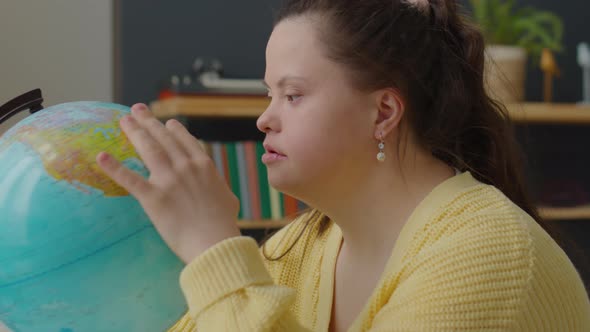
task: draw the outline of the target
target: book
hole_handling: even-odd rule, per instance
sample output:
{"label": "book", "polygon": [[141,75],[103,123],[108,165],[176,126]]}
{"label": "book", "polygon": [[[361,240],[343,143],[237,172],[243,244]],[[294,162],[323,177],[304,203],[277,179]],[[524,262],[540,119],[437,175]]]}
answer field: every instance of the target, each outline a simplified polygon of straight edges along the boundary
{"label": "book", "polygon": [[248,186],[248,190],[249,192],[251,216],[253,220],[258,220],[262,219],[261,211],[260,192],[260,186],[258,170],[256,159],[256,143],[253,141],[246,141],[243,143],[244,149],[246,162]]}
{"label": "book", "polygon": [[[237,142],[225,142],[228,164],[228,170],[230,182],[230,187],[239,200],[242,202],[241,191],[240,184],[241,184],[239,171],[238,170],[238,159],[236,151]],[[243,207],[240,203],[240,208],[238,216],[239,220],[244,218],[243,211]]]}
{"label": "book", "polygon": [[259,178],[260,200],[262,219],[271,219],[272,217],[271,211],[270,190],[266,165],[261,161],[262,156],[265,152],[262,142],[256,142],[256,158]]}
{"label": "book", "polygon": [[291,196],[278,191],[269,183],[267,169],[261,159],[265,151],[261,141],[231,141],[229,142],[204,142],[203,147],[213,161],[217,170],[226,181],[232,191],[240,201],[240,207],[238,218],[242,220],[281,220],[286,217],[290,218],[294,217],[301,211],[307,208],[306,204]]}
{"label": "book", "polygon": [[240,194],[241,200],[242,218],[248,220],[252,220],[251,199],[249,190],[248,179],[248,174],[246,164],[246,160],[244,146],[244,142],[236,142],[235,145],[237,160],[239,181],[240,183]]}

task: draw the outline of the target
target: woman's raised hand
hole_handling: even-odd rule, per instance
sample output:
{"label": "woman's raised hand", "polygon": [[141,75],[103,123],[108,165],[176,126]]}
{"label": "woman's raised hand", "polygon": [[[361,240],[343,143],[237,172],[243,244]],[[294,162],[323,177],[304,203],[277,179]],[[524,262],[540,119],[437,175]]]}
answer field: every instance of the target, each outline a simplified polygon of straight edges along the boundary
{"label": "woman's raised hand", "polygon": [[135,104],[131,109],[131,114],[120,119],[120,126],[151,173],[148,179],[129,169],[105,152],[98,153],[96,160],[105,173],[137,199],[166,243],[186,264],[214,244],[227,238],[241,235],[236,224],[239,207],[239,202],[217,170],[214,164],[195,137],[190,134],[184,126],[175,120],[169,120],[165,125],[155,118],[144,104]]}

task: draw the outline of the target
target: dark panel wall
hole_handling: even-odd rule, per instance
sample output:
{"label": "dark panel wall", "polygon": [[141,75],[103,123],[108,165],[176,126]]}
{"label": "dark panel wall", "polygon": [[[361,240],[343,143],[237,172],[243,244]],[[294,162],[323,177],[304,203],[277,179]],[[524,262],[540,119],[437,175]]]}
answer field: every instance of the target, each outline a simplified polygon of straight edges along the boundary
{"label": "dark panel wall", "polygon": [[[181,0],[173,3],[153,0],[126,0],[116,1],[118,26],[117,40],[118,64],[117,101],[128,104],[140,101],[147,102],[156,98],[159,82],[168,78],[172,75],[187,72],[196,56],[216,56],[224,63],[226,77],[262,78],[264,71],[264,52],[267,39],[271,31],[273,11],[279,7],[281,0]],[[556,101],[571,102],[581,100],[581,73],[576,62],[576,45],[581,41],[590,41],[590,21],[588,17],[590,4],[584,0],[557,1],[551,0],[520,0],[519,3],[552,10],[565,19],[565,33],[566,52],[557,56],[564,75],[555,84],[555,97]],[[527,86],[527,96],[529,100],[540,100],[542,88],[541,74],[538,69],[529,67]]]}
{"label": "dark panel wall", "polygon": [[117,101],[126,104],[137,102],[148,102],[156,98],[159,83],[174,74],[187,72],[197,56],[218,57],[223,63],[226,76],[240,78],[262,78],[264,73],[264,53],[267,39],[272,29],[273,8],[277,7],[279,0],[184,0],[172,2],[166,2],[154,0],[126,0],[117,2],[117,18],[119,22],[118,36],[119,76]]}

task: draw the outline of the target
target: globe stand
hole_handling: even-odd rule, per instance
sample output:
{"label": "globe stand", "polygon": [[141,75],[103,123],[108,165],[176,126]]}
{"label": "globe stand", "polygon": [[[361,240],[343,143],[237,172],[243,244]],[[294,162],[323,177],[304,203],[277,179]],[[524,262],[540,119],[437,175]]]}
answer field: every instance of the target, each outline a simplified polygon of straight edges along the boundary
{"label": "globe stand", "polygon": [[43,103],[42,93],[40,89],[34,89],[15,98],[0,106],[0,124],[4,122],[21,111],[28,110],[32,113],[34,113],[42,109],[43,109],[42,103]]}

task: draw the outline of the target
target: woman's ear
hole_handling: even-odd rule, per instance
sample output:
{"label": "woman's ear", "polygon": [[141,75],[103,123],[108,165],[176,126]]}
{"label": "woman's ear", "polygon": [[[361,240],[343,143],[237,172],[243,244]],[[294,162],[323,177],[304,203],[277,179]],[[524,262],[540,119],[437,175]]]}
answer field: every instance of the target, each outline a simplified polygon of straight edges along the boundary
{"label": "woman's ear", "polygon": [[400,124],[405,109],[403,101],[398,91],[392,88],[388,88],[377,91],[376,96],[376,102],[378,114],[375,124],[375,128],[374,137],[377,139],[381,139],[381,137],[385,137]]}

